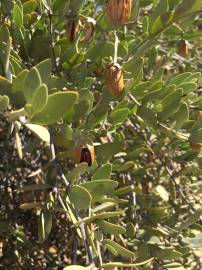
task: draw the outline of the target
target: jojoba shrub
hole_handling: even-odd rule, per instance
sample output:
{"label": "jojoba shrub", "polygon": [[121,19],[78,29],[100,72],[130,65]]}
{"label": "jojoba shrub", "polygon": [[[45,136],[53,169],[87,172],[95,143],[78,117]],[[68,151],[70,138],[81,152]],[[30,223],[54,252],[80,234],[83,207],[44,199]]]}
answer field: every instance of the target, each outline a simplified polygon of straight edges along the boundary
{"label": "jojoba shrub", "polygon": [[139,269],[145,270],[186,269],[193,270],[202,269],[202,222],[201,218],[202,208],[202,77],[201,73],[202,47],[202,0],[12,0],[0,1],[0,269],[99,270]]}

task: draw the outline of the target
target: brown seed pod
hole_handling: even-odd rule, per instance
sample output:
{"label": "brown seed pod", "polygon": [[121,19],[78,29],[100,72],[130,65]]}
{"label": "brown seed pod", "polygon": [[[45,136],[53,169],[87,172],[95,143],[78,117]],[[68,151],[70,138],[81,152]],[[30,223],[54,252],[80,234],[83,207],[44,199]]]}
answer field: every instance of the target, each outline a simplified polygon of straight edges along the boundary
{"label": "brown seed pod", "polygon": [[122,25],[126,23],[130,17],[131,14],[132,0],[108,0],[107,5],[107,16],[111,24],[114,26]]}
{"label": "brown seed pod", "polygon": [[70,42],[74,42],[76,39],[78,32],[79,32],[80,22],[79,20],[69,20],[66,25],[66,30],[67,36],[70,41]]}
{"label": "brown seed pod", "polygon": [[90,166],[92,165],[95,159],[95,155],[94,146],[92,145],[87,144],[85,145],[78,145],[75,149],[75,159],[76,163],[80,163],[85,162]]}
{"label": "brown seed pod", "polygon": [[178,54],[183,57],[187,57],[189,53],[188,45],[186,40],[182,39],[178,42]]}
{"label": "brown seed pod", "polygon": [[112,64],[112,65],[106,68],[105,73],[105,78],[107,87],[111,95],[117,95],[121,94],[121,93],[124,89],[124,85],[123,72],[122,68],[117,64]]}
{"label": "brown seed pod", "polygon": [[192,150],[196,151],[200,151],[202,148],[202,144],[200,143],[196,143],[190,142],[190,147],[191,145]]}
{"label": "brown seed pod", "polygon": [[85,33],[83,41],[84,43],[88,43],[93,36],[95,31],[96,22],[93,18],[89,17],[86,17],[84,23]]}

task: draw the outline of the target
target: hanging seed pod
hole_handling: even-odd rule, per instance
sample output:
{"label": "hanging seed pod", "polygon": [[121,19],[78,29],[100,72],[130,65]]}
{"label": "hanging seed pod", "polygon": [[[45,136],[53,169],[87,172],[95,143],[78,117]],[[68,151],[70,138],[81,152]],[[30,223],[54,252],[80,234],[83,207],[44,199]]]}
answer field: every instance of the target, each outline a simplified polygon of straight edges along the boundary
{"label": "hanging seed pod", "polygon": [[123,72],[122,68],[117,64],[112,64],[112,65],[106,68],[105,73],[105,78],[107,87],[111,95],[117,95],[121,94],[121,93],[124,89],[124,85]]}
{"label": "hanging seed pod", "polygon": [[107,16],[111,24],[114,26],[122,25],[126,23],[130,17],[131,14],[132,0],[108,0],[107,5]]}
{"label": "hanging seed pod", "polygon": [[66,25],[66,29],[67,37],[70,41],[70,42],[74,42],[75,41],[78,34],[80,25],[80,21],[77,19],[78,20],[72,19],[68,21]]}
{"label": "hanging seed pod", "polygon": [[182,39],[181,39],[178,44],[178,54],[183,57],[187,57],[189,53],[188,44],[186,40]]}
{"label": "hanging seed pod", "polygon": [[84,43],[88,43],[89,41],[93,36],[95,30],[96,22],[93,18],[89,17],[87,17],[84,23],[85,33],[83,41]]}
{"label": "hanging seed pod", "polygon": [[76,163],[80,163],[85,162],[90,166],[92,165],[95,159],[95,155],[94,146],[92,145],[87,144],[85,145],[78,145],[75,149],[75,157]]}

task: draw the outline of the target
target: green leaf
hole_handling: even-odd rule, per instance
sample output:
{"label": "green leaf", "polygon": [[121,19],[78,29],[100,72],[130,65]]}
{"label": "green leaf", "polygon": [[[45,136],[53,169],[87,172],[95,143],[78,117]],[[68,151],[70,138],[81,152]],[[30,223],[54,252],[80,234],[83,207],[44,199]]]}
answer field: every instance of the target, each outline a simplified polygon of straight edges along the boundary
{"label": "green leaf", "polygon": [[101,230],[103,230],[104,233],[113,235],[117,235],[122,234],[126,232],[126,229],[122,226],[111,223],[103,220],[100,220],[96,222],[96,223]]}
{"label": "green leaf", "polygon": [[113,164],[113,171],[117,172],[121,172],[128,171],[134,168],[134,164],[136,164],[132,161],[127,161],[129,162],[126,162],[122,164]]}
{"label": "green leaf", "polygon": [[67,91],[69,92],[58,92],[48,96],[48,101],[44,109],[39,113],[34,115],[32,119],[30,120],[34,123],[38,123],[39,124],[46,125],[54,123],[62,119],[66,112],[70,110],[73,107],[77,100],[78,96],[77,92]]}
{"label": "green leaf", "polygon": [[50,59],[47,59],[43,61],[36,65],[36,68],[39,72],[42,83],[47,84],[48,84],[50,79],[52,68],[52,64]]}
{"label": "green leaf", "polygon": [[70,201],[74,204],[75,208],[82,209],[88,209],[89,205],[91,204],[91,200],[92,200],[91,196],[87,189],[79,185],[74,185],[76,186],[72,186],[69,193]]}
{"label": "green leaf", "polygon": [[184,19],[190,16],[196,12],[199,11],[202,6],[202,1],[200,0],[192,0],[194,1],[187,0],[183,0],[178,6],[175,13],[175,21],[180,21],[178,20]]}
{"label": "green leaf", "polygon": [[92,180],[87,182],[80,185],[88,190],[93,193],[104,194],[108,194],[112,192],[118,185],[118,182],[114,181],[115,180],[101,179],[103,180],[99,179],[101,180]]}
{"label": "green leaf", "polygon": [[110,177],[112,170],[112,165],[109,163],[102,166],[103,167],[98,168],[93,176],[93,179],[96,180],[106,179],[110,179]]}
{"label": "green leaf", "polygon": [[0,96],[0,112],[2,112],[8,108],[9,104],[9,97],[5,95],[4,96]]}
{"label": "green leaf", "polygon": [[87,51],[86,55],[86,59],[92,59],[97,62],[103,58],[109,56],[113,55],[114,45],[112,42],[100,41],[101,42],[97,42],[91,49]]}
{"label": "green leaf", "polygon": [[130,102],[126,99],[123,100],[117,104],[114,108],[114,111],[121,109],[128,108],[128,103]]}
{"label": "green leaf", "polygon": [[[144,266],[142,265],[145,265],[154,260],[154,258],[151,258],[147,260],[139,263],[128,263],[116,262],[118,261],[108,263],[104,263],[102,266],[104,270],[111,270],[115,268],[120,269],[126,269],[130,268],[131,270],[134,269],[139,269],[138,265],[139,267],[140,265],[141,269],[144,270],[148,270],[151,268],[145,267]],[[186,270],[184,269],[172,269],[175,270]],[[142,268],[141,265],[142,267],[143,266]]]}
{"label": "green leaf", "polygon": [[33,95],[37,89],[38,89],[41,84],[41,80],[40,75],[38,71],[34,66],[33,68],[31,68],[29,72],[25,78],[24,81],[24,88],[23,86],[24,95],[25,97],[28,102],[31,102]]}
{"label": "green leaf", "polygon": [[20,205],[20,209],[25,209],[23,210],[32,209],[41,209],[43,205],[41,202],[33,202],[29,203],[25,203]]}
{"label": "green leaf", "polygon": [[151,24],[153,23],[156,18],[164,14],[169,11],[169,5],[168,0],[162,0],[160,1],[159,1],[153,12],[151,16]]}
{"label": "green leaf", "polygon": [[34,113],[38,113],[43,110],[46,105],[48,101],[48,89],[46,85],[44,84],[42,84],[35,92],[32,97],[31,104],[33,108]]}
{"label": "green leaf", "polygon": [[126,234],[128,238],[134,238],[136,230],[134,224],[130,222],[128,222],[126,228]]}
{"label": "green leaf", "polygon": [[121,142],[114,142],[112,143],[108,143],[97,146],[95,148],[96,155],[99,157],[100,156],[101,158],[106,160],[110,158],[114,155],[122,151],[123,147],[123,143]]}
{"label": "green leaf", "polygon": [[73,225],[76,226],[77,226],[83,223],[87,223],[94,222],[96,220],[100,220],[116,217],[124,214],[124,211],[115,211],[111,212],[107,212],[94,215],[90,217],[88,217],[78,221],[78,222]]}
{"label": "green leaf", "polygon": [[202,118],[200,118],[196,121],[195,122],[192,127],[192,131],[199,129],[202,127]]}
{"label": "green leaf", "polygon": [[[91,112],[93,105],[94,101],[94,97],[92,93],[86,89],[83,89],[79,91],[79,98],[78,103],[75,108],[75,112],[78,119],[79,117],[83,118],[85,114],[86,115],[87,115]],[[84,107],[84,108],[81,107],[85,106]],[[79,109],[79,113],[78,111]]]}
{"label": "green leaf", "polygon": [[85,162],[83,162],[79,164],[69,173],[69,179],[72,181],[77,179],[88,170],[88,164]]}
{"label": "green leaf", "polygon": [[9,231],[10,231],[10,227],[9,223],[5,222],[0,222],[0,233],[3,232],[1,233],[5,233]]}
{"label": "green leaf", "polygon": [[130,72],[134,79],[136,79],[139,75],[143,67],[144,61],[144,59],[142,58],[137,59],[137,60],[133,58],[133,59],[130,60],[124,64],[123,69],[125,71]]}
{"label": "green leaf", "polygon": [[133,92],[134,92],[135,96],[141,97],[144,96],[146,100],[146,96],[150,94],[152,95],[153,92],[162,89],[163,85],[163,81],[155,81],[154,83],[150,84],[150,82],[147,82],[141,83],[136,87],[135,88]]}
{"label": "green leaf", "polygon": [[114,125],[119,125],[123,123],[126,119],[129,113],[129,109],[124,108],[126,109],[113,110],[109,117],[110,122]]}
{"label": "green leaf", "polygon": [[13,18],[14,24],[19,30],[23,25],[23,13],[21,9],[18,4],[15,4],[13,10]]}
{"label": "green leaf", "polygon": [[190,75],[191,77],[192,73],[190,72],[186,72],[181,74],[174,76],[176,77],[171,78],[169,82],[169,85],[174,84],[178,85],[177,86],[182,83],[187,81],[187,77],[188,79]]}
{"label": "green leaf", "polygon": [[178,89],[172,92],[168,95],[162,100],[161,105],[163,106],[163,110],[160,114],[159,112],[159,118],[162,120],[164,120],[171,116],[179,109],[180,103],[181,98],[183,94],[183,90],[182,89]]}
{"label": "green leaf", "polygon": [[0,40],[5,43],[7,43],[9,39],[10,35],[8,27],[7,28],[6,24],[2,24],[0,27]]}
{"label": "green leaf", "polygon": [[173,24],[170,26],[169,27],[164,33],[166,35],[174,35],[174,36],[178,35],[182,35],[184,32],[182,28],[178,25],[177,24]]}
{"label": "green leaf", "polygon": [[172,116],[172,120],[175,122],[174,127],[174,128],[178,129],[182,127],[183,124],[187,121],[188,121],[189,117],[189,110],[188,106],[185,102],[181,102],[181,104],[177,112]]}
{"label": "green leaf", "polygon": [[87,126],[90,128],[96,127],[97,125],[107,117],[108,113],[108,108],[109,108],[108,104],[102,104],[98,106],[90,113],[90,114],[87,121]]}
{"label": "green leaf", "polygon": [[183,95],[189,94],[190,93],[196,90],[197,86],[197,84],[193,82],[185,82],[180,84],[179,83],[179,88],[183,89]]}
{"label": "green leaf", "polygon": [[115,249],[117,253],[123,257],[127,258],[131,258],[135,257],[135,253],[131,252],[133,251],[128,250],[117,243],[111,240],[107,239],[103,240],[103,242],[104,246],[106,244],[111,246]]}
{"label": "green leaf", "polygon": [[131,192],[133,192],[133,190],[132,186],[126,186],[122,187],[116,190],[115,193],[116,196],[122,196]]}
{"label": "green leaf", "polygon": [[35,0],[30,0],[26,2],[23,4],[23,14],[28,14],[34,11],[37,6],[37,1]]}
{"label": "green leaf", "polygon": [[52,220],[53,216],[52,212],[46,209],[45,208],[43,215],[44,213],[44,229],[47,236],[51,231],[52,227]]}
{"label": "green leaf", "polygon": [[154,128],[158,128],[157,119],[157,118],[154,112],[151,110],[147,108],[143,107],[139,107],[138,110],[137,114],[144,120],[145,124]]}
{"label": "green leaf", "polygon": [[27,128],[38,137],[38,138],[47,143],[50,143],[50,135],[48,129],[42,126],[34,124],[25,124],[26,129]]}
{"label": "green leaf", "polygon": [[118,253],[114,247],[110,245],[106,244],[105,245],[106,248],[112,255],[117,256],[118,256]]}
{"label": "green leaf", "polygon": [[115,202],[106,202],[99,204],[99,205],[92,209],[92,213],[94,214],[98,212],[109,210],[109,209],[114,208],[115,205],[116,207],[117,203]]}
{"label": "green leaf", "polygon": [[169,11],[158,17],[157,17],[152,26],[151,31],[151,35],[155,35],[159,33],[172,23],[172,22],[174,18],[174,14],[176,14],[172,11]]}
{"label": "green leaf", "polygon": [[165,249],[161,248],[163,249],[159,249],[156,255],[159,259],[164,260],[176,260],[182,257],[183,254],[179,252],[172,248],[163,248]]}
{"label": "green leaf", "polygon": [[17,76],[14,80],[12,85],[12,89],[13,93],[22,92],[23,92],[24,81],[26,77],[29,72],[27,69],[23,69]]}

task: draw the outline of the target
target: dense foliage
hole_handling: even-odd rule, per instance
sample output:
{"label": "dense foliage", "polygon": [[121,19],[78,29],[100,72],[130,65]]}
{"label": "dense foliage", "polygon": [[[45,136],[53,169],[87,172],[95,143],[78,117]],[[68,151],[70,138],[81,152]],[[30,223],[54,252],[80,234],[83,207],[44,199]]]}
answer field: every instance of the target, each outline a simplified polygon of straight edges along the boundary
{"label": "dense foliage", "polygon": [[202,86],[201,66],[202,54],[202,31],[201,0],[48,0],[1,0],[0,5],[0,191],[0,269],[64,269],[68,270],[97,269],[163,269],[202,269],[202,202],[202,168],[202,98],[201,94]]}

